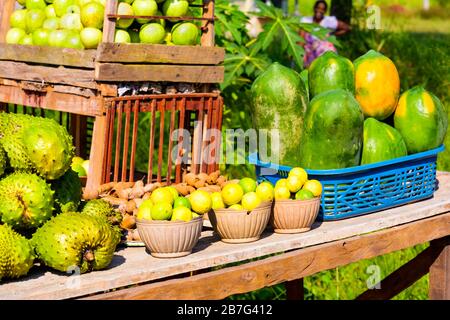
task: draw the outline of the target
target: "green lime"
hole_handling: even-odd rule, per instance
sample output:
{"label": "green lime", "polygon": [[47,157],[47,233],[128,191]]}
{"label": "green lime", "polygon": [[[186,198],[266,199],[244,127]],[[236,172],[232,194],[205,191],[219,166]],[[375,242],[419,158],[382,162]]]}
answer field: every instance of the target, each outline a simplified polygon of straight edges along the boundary
{"label": "green lime", "polygon": [[184,207],[190,209],[191,209],[191,205],[189,200],[187,198],[183,197],[179,197],[175,199],[173,208],[182,207]]}
{"label": "green lime", "polygon": [[310,191],[306,189],[302,189],[298,191],[295,196],[295,199],[300,200],[306,200],[314,198],[314,194]]}
{"label": "green lime", "polygon": [[155,204],[154,204],[151,210],[151,218],[154,220],[170,220],[170,219],[172,215],[172,207],[171,203],[167,202],[159,202]]}
{"label": "green lime", "polygon": [[245,178],[244,178],[239,181],[239,185],[243,188],[244,192],[245,193],[254,192],[256,189],[257,185],[255,180],[251,178],[247,177]]}

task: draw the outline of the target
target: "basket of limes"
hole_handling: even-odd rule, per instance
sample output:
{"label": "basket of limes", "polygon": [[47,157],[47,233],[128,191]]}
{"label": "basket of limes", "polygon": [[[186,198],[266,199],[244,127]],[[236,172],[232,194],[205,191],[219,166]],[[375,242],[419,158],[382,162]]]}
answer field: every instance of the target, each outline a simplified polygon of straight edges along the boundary
{"label": "basket of limes", "polygon": [[187,198],[179,195],[175,187],[168,187],[161,187],[153,191],[149,199],[146,200],[139,206],[137,216],[136,225],[140,236],[152,256],[160,258],[169,258],[185,256],[191,253],[200,238],[203,224],[203,220],[202,215],[210,210],[212,205],[210,193],[200,190],[195,191]]}
{"label": "basket of limes", "polygon": [[271,183],[265,182],[257,185],[256,181],[250,178],[244,178],[238,181],[231,181],[224,186],[220,192],[215,192],[211,195],[212,199],[212,209],[209,213],[209,217],[211,224],[220,237],[223,242],[230,243],[243,243],[257,241],[268,224],[272,209],[274,194],[274,189]]}
{"label": "basket of limes", "polygon": [[320,182],[316,180],[308,180],[307,172],[302,168],[297,167],[290,170],[287,178],[278,180],[275,185],[274,192],[275,197],[273,214],[271,218],[271,223],[276,233],[299,233],[309,231],[317,217],[320,209],[320,202],[322,191],[322,186]]}

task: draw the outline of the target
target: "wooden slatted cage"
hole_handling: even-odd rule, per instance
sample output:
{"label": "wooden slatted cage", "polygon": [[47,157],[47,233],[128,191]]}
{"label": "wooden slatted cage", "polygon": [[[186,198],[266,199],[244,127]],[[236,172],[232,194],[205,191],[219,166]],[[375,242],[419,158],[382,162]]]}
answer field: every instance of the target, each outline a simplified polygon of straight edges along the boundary
{"label": "wooden slatted cage", "polygon": [[103,164],[102,183],[113,181],[134,181],[138,179],[146,179],[147,183],[156,182],[176,183],[181,182],[185,173],[189,172],[198,173],[203,172],[208,174],[218,169],[220,158],[221,136],[223,101],[219,93],[192,93],[188,94],[163,94],[139,96],[132,96],[108,99],[106,104],[107,110],[107,124],[105,133],[107,148]]}

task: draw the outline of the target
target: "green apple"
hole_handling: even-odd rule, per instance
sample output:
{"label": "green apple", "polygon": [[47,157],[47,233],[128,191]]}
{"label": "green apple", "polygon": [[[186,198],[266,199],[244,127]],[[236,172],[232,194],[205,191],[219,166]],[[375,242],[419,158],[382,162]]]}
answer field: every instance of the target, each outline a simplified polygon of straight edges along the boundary
{"label": "green apple", "polygon": [[19,44],[22,45],[33,45],[33,40],[32,35],[28,34],[24,36],[20,39]]}
{"label": "green apple", "polygon": [[34,45],[44,46],[48,46],[48,44],[49,36],[51,31],[47,29],[40,28],[40,29],[35,30],[32,35]]}
{"label": "green apple", "polygon": [[20,28],[12,28],[7,32],[6,37],[6,43],[9,44],[18,44],[22,38],[22,37],[26,36],[26,31]]}
{"label": "green apple", "polygon": [[126,3],[131,5],[135,0],[120,0],[120,2]]}
{"label": "green apple", "polygon": [[70,35],[70,31],[68,30],[63,29],[59,30],[51,30],[48,38],[49,46],[58,47],[64,47],[64,43],[67,36],[68,37]]}
{"label": "green apple", "polygon": [[[161,18],[162,19],[156,19],[149,21],[152,22],[159,23],[164,27],[166,27],[166,20]],[[154,15],[158,16],[162,16],[163,15],[161,11],[158,10],[156,14]]]}
{"label": "green apple", "polygon": [[142,27],[139,33],[139,35],[141,43],[158,44],[159,44],[163,43],[166,35],[166,32],[163,26],[162,26],[158,23],[150,23],[143,26]]}
{"label": "green apple", "polygon": [[61,28],[71,30],[75,30],[79,32],[83,29],[83,26],[81,22],[80,15],[76,13],[67,13],[61,17],[61,21],[60,22]]}
{"label": "green apple", "polygon": [[75,4],[76,5],[72,5],[67,8],[67,10],[66,14],[69,13],[73,13],[80,14],[81,12],[81,7]]}
{"label": "green apple", "polygon": [[10,19],[10,27],[13,28],[22,28],[20,29],[26,30],[26,23],[27,9],[18,9],[20,10],[16,10],[11,14]]}
{"label": "green apple", "polygon": [[131,43],[140,43],[139,32],[138,32],[135,30],[128,30],[129,36],[130,34]]}
{"label": "green apple", "polygon": [[131,38],[128,32],[120,29],[115,31],[115,37],[114,42],[117,43],[131,43]]}
{"label": "green apple", "polygon": [[100,43],[101,43],[103,34],[101,30],[94,28],[84,28],[80,33],[81,40],[83,44],[86,49],[93,49],[97,48]]}
{"label": "green apple", "polygon": [[73,5],[75,5],[75,0],[54,0],[53,5],[57,16],[60,17],[67,13],[68,8]]}
{"label": "green apple", "polygon": [[27,9],[45,9],[47,5],[44,0],[26,0],[25,4]]}
{"label": "green apple", "polygon": [[46,3],[51,5],[54,1],[55,0],[45,0]]}
{"label": "green apple", "polygon": [[[158,6],[157,3],[153,0],[135,0],[132,5],[133,10],[136,16],[155,16],[158,10]],[[143,24],[147,23],[151,20],[149,19],[144,19],[140,18],[142,19],[136,19],[138,23]]]}
{"label": "green apple", "polygon": [[74,156],[72,159],[72,164],[80,164],[80,166],[85,159],[81,158],[83,157],[78,156]]}
{"label": "green apple", "polygon": [[31,33],[38,29],[42,27],[45,20],[46,20],[46,16],[44,11],[39,9],[32,9],[27,11],[26,16],[26,28],[27,32]]}
{"label": "green apple", "polygon": [[96,0],[76,0],[75,3],[77,5],[81,8],[82,7],[86,4],[90,2],[94,1]]}
{"label": "green apple", "polygon": [[55,30],[60,28],[60,18],[56,17],[52,17],[54,18],[47,18],[44,22],[42,27],[45,29],[51,30]]}
{"label": "green apple", "polygon": [[17,0],[17,1],[19,4],[20,5],[24,7],[26,6],[26,0]]}
{"label": "green apple", "polygon": [[49,5],[45,8],[46,17],[48,18],[52,18],[57,17],[55,9],[53,4]]}
{"label": "green apple", "polygon": [[84,49],[84,45],[83,44],[80,36],[79,33],[73,30],[71,30],[65,39],[63,45],[65,48],[82,49],[80,50]]}
{"label": "green apple", "polygon": [[[171,41],[176,45],[196,45],[198,42],[199,31],[198,27],[194,24],[190,22],[180,23],[175,25],[172,29],[172,37]],[[256,183],[255,186],[256,189]]]}
{"label": "green apple", "polygon": [[[120,15],[134,15],[133,7],[129,4],[124,2],[120,2],[122,3],[119,3],[117,13]],[[123,19],[119,18],[116,25],[117,27],[122,29],[126,29],[130,27],[134,20],[135,19]]]}
{"label": "green apple", "polygon": [[187,14],[189,8],[189,4],[188,1],[184,0],[168,0],[164,2],[162,9],[165,16],[176,17],[178,17],[183,16]]}
{"label": "green apple", "polygon": [[97,2],[92,2],[85,4],[81,9],[81,21],[84,27],[90,27],[100,29],[103,27],[104,15],[104,6]]}

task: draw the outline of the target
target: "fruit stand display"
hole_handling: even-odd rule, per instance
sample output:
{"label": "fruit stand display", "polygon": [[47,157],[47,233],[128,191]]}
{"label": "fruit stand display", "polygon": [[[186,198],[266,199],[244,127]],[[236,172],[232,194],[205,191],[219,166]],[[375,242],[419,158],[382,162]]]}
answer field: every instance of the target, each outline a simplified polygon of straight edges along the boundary
{"label": "fruit stand display", "polygon": [[[200,6],[202,10],[202,17],[180,17],[176,19],[202,21],[200,45],[171,45],[140,43],[115,43],[116,23],[126,15],[118,15],[118,0],[109,0],[105,2],[102,41],[96,49],[78,49],[63,47],[42,46],[5,43],[10,29],[10,17],[16,8],[16,0],[7,0],[0,3],[1,26],[0,31],[0,99],[5,110],[11,103],[16,110],[17,105],[63,112],[68,114],[72,127],[71,132],[75,139],[74,143],[80,156],[88,154],[92,163],[102,163],[106,156],[107,146],[105,139],[108,127],[106,114],[109,106],[116,103],[110,99],[119,98],[120,83],[151,81],[170,83],[185,83],[196,84],[194,97],[186,96],[179,92],[179,99],[192,101],[197,108],[191,112],[199,114],[200,104],[204,103],[202,115],[207,114],[208,103],[214,100],[214,115],[221,114],[221,97],[217,94],[212,94],[212,85],[223,81],[223,67],[219,65],[224,59],[224,49],[214,47],[214,1],[205,1]],[[105,178],[100,166],[90,166],[85,191],[95,190]],[[92,137],[86,136],[87,126],[92,126]],[[86,145],[86,141],[90,141],[90,150],[81,151]],[[128,112],[129,104],[124,102],[124,113]],[[178,110],[185,107],[180,104],[174,107]],[[158,104],[158,113],[165,107]],[[159,97],[151,96],[147,100]]]}

